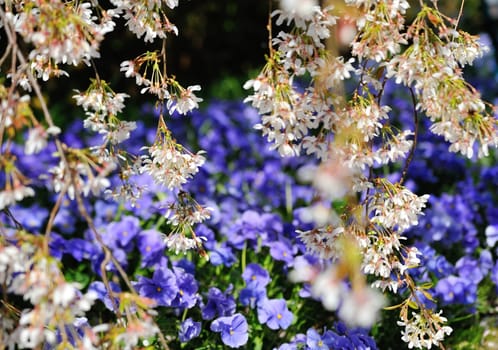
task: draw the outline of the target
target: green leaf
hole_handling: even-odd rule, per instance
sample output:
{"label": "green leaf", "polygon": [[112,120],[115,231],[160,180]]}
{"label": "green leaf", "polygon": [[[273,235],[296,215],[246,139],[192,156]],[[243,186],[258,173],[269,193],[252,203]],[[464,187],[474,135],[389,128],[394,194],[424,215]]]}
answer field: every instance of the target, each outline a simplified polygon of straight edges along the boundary
{"label": "green leaf", "polygon": [[419,284],[419,288],[426,290],[427,290],[433,287],[433,282],[427,282],[425,283],[424,283],[420,285]]}
{"label": "green leaf", "polygon": [[416,310],[420,308],[419,307],[418,304],[411,300],[409,301],[408,301],[407,305],[411,308]]}
{"label": "green leaf", "polygon": [[400,308],[404,305],[404,301],[403,303],[395,304],[397,305],[387,306],[382,309],[387,310],[394,310],[398,308]]}
{"label": "green leaf", "polygon": [[259,337],[257,337],[255,338],[253,343],[254,343],[253,349],[256,350],[262,350],[263,348],[263,339]]}

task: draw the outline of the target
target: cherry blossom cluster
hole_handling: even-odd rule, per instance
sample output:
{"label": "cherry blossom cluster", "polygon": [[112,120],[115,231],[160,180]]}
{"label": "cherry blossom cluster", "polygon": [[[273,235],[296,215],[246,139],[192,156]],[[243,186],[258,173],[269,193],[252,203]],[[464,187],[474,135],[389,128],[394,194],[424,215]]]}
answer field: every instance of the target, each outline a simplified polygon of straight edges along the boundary
{"label": "cherry blossom cluster", "polygon": [[[299,233],[308,250],[323,258],[333,258],[337,265],[320,272],[296,269],[295,280],[312,281],[316,295],[321,296],[325,307],[339,310],[340,315],[355,314],[361,318],[357,303],[339,303],[340,298],[347,300],[348,290],[344,282],[348,270],[354,294],[370,294],[365,278],[359,284],[357,274],[349,269],[354,265],[366,274],[376,277],[372,286],[395,293],[403,292],[409,302],[400,307],[400,325],[405,326],[402,339],[411,347],[428,348],[439,345],[452,328],[444,325],[446,319],[423,305],[415,294],[428,292],[413,283],[409,271],[420,263],[417,248],[402,245],[404,231],[417,224],[430,196],[415,194],[402,184],[416,144],[418,115],[426,115],[432,122],[431,131],[449,141],[449,150],[472,157],[477,148],[479,157],[488,155],[488,148],[498,146],[497,124],[491,107],[481,100],[479,93],[463,79],[462,67],[482,55],[484,50],[473,36],[457,28],[458,22],[441,14],[435,3],[422,2],[417,17],[409,24],[406,19],[409,1],[362,1],[346,0],[346,4],[357,8],[356,27],[357,33],[351,45],[352,58],[347,61],[342,57],[333,57],[325,50],[323,41],[330,36],[330,27],[337,23],[333,8],[322,9],[314,2],[281,1],[281,8],[271,14],[277,27],[286,23],[287,29],[279,32],[270,42],[270,53],[266,65],[258,77],[247,82],[245,87],[255,91],[245,100],[260,111],[262,121],[255,125],[282,156],[314,155],[320,162],[301,171],[303,180],[312,182],[320,199],[306,216],[317,224],[314,229]],[[413,97],[414,130],[399,130],[390,123],[390,107],[381,105],[384,87],[389,78],[407,87]],[[402,169],[398,182],[392,183],[377,173],[376,167],[396,165]],[[353,241],[362,262],[351,257],[344,245],[344,239]],[[338,211],[328,204],[346,197],[348,204]],[[408,304],[422,311],[409,318],[407,311]],[[351,78],[355,83],[354,89],[343,93],[345,84]],[[377,308],[382,306],[373,295],[370,302]],[[337,292],[329,295],[330,288]]]}
{"label": "cherry blossom cluster", "polygon": [[117,115],[122,112],[125,107],[124,100],[130,96],[124,93],[115,93],[105,81],[97,80],[93,80],[89,88],[84,92],[75,91],[78,93],[73,96],[76,101],[77,105],[81,105],[86,113],[87,117],[84,121],[84,127],[98,133],[103,134],[103,145],[111,144],[116,145],[126,140],[130,137],[130,132],[136,128],[136,123],[127,121],[120,120]]}
{"label": "cherry blossom cluster", "polygon": [[162,117],[160,117],[160,124],[155,142],[152,146],[148,147],[148,155],[142,156],[142,166],[140,170],[141,173],[149,173],[155,182],[166,187],[171,190],[180,188],[190,178],[197,173],[200,166],[204,163],[205,159],[202,155],[203,151],[193,154],[175,141],[172,137],[170,132],[167,128]]}
{"label": "cherry blossom cluster", "polygon": [[172,232],[165,238],[165,242],[168,248],[172,250],[177,254],[181,252],[185,254],[188,250],[194,249],[198,250],[202,256],[209,258],[203,249],[203,238],[196,236],[194,229],[195,225],[203,222],[211,217],[211,208],[202,206],[186,192],[181,191],[178,195],[178,199],[167,206],[168,210],[165,216],[169,224],[174,227]]}
{"label": "cherry blossom cluster", "polygon": [[[282,31],[271,42],[271,52],[272,56],[258,77],[247,82],[244,87],[254,89],[254,94],[245,99],[262,114],[261,123],[255,125],[282,156],[292,156],[300,154],[302,150],[309,154],[316,154],[320,157],[326,157],[327,145],[330,140],[321,131],[324,125],[328,130],[339,117],[337,113],[329,108],[330,104],[341,99],[337,93],[327,92],[339,82],[350,77],[354,70],[351,60],[345,62],[343,58],[328,58],[322,40],[330,36],[329,27],[335,24],[337,18],[318,6],[312,6],[301,17],[298,12],[287,10],[275,10],[271,15],[276,18],[277,25],[294,23],[294,30],[289,33]],[[308,74],[322,83],[310,85],[301,93],[293,84],[296,79]],[[312,131],[318,131],[315,136]],[[330,76],[325,73],[333,72]]]}
{"label": "cherry blossom cluster", "polygon": [[138,38],[143,37],[144,42],[152,42],[157,38],[165,39],[167,34],[171,32],[178,35],[178,30],[176,26],[170,22],[164,10],[164,5],[171,9],[173,9],[178,6],[178,0],[144,0],[140,1],[122,0],[111,0],[111,3],[116,7],[112,13],[117,15],[121,15],[126,21],[127,26],[131,32],[135,33]]}
{"label": "cherry blossom cluster", "polygon": [[[76,284],[67,282],[58,266],[58,262],[54,258],[46,256],[42,249],[35,246],[42,243],[41,239],[37,239],[33,242],[19,242],[19,246],[0,243],[0,279],[5,293],[21,296],[27,302],[33,305],[32,309],[19,310],[11,308],[9,317],[3,312],[1,322],[0,341],[4,346],[15,347],[16,344],[23,348],[35,348],[43,344],[58,345],[57,337],[63,340],[58,343],[67,344],[69,333],[74,332],[73,326],[91,307],[96,297],[95,293],[89,292],[82,294]],[[56,334],[55,329],[60,330],[62,334]]]}
{"label": "cherry blossom cluster", "polygon": [[28,61],[15,72],[22,76],[26,74],[25,70],[31,69],[36,72],[37,77],[48,80],[51,75],[68,74],[58,68],[59,63],[77,65],[82,62],[89,64],[90,59],[99,57],[99,47],[105,35],[114,29],[115,24],[111,16],[105,13],[99,17],[95,13],[91,2],[79,2],[75,4],[70,4],[55,0],[40,0],[24,2],[15,1],[13,10],[5,12],[4,20],[8,22],[14,32],[22,36],[25,42],[31,44],[33,48],[28,55]]}
{"label": "cherry blossom cluster", "polygon": [[447,335],[451,334],[452,330],[450,326],[443,326],[447,321],[446,317],[440,316],[441,312],[431,315],[430,323],[427,323],[427,318],[416,312],[412,312],[412,316],[406,320],[398,321],[398,325],[405,327],[402,333],[402,339],[407,343],[409,348],[427,348],[429,349],[433,346],[439,346]]}
{"label": "cherry blossom cluster", "polygon": [[397,82],[414,88],[418,101],[417,109],[424,112],[433,123],[430,131],[442,136],[450,143],[450,150],[472,158],[476,150],[479,156],[487,156],[489,147],[498,147],[497,128],[492,108],[481,99],[479,92],[467,83],[463,77],[462,66],[469,64],[482,55],[485,49],[479,45],[477,38],[461,30],[456,30],[457,24],[453,19],[443,16],[437,9],[424,5],[413,22],[403,34],[405,41],[411,41],[404,51],[386,62],[387,76],[395,78]]}
{"label": "cherry blossom cluster", "polygon": [[160,101],[166,100],[166,107],[171,114],[177,111],[179,114],[184,115],[193,109],[198,108],[198,103],[203,100],[196,96],[194,92],[201,89],[199,85],[190,86],[185,89],[172,77],[167,76],[165,70],[160,68],[165,64],[165,53],[164,49],[160,52],[156,51],[152,52],[147,52],[132,60],[128,60],[121,63],[121,71],[123,71],[126,77],[135,78],[136,84],[143,87],[141,93],[149,93],[156,96]]}
{"label": "cherry blossom cluster", "polygon": [[[148,187],[133,182],[136,176],[146,174],[174,196],[204,163],[203,151],[194,154],[176,142],[161,115],[156,139],[152,145],[143,147],[148,153],[133,154],[123,147],[123,142],[129,139],[137,126],[135,121],[121,120],[128,94],[116,92],[96,71],[86,91],[76,91],[73,97],[77,106],[81,106],[85,115],[83,128],[102,136],[101,142],[87,148],[74,147],[62,140],[60,128],[55,124],[40,82],[68,75],[72,66],[96,66],[94,61],[100,57],[100,47],[105,37],[123,20],[126,27],[140,39],[146,42],[162,41],[162,50],[144,54],[133,60],[126,60],[120,65],[125,76],[134,78],[142,94],[151,94],[157,101],[157,107],[173,113],[185,114],[196,108],[202,100],[194,94],[201,89],[198,85],[183,88],[174,78],[166,75],[166,34],[178,34],[178,29],[167,17],[168,11],[178,6],[178,0],[148,0],[140,1],[112,0],[104,5],[96,1],[33,0],[29,1],[0,1],[0,26],[9,42],[0,60],[4,78],[0,84],[0,169],[3,174],[0,192],[0,209],[15,220],[8,209],[27,198],[35,197],[35,185],[42,180],[49,192],[57,194],[44,235],[32,236],[21,226],[0,226],[0,280],[4,306],[10,294],[23,296],[28,306],[13,318],[4,317],[7,311],[2,306],[2,327],[0,343],[29,348],[59,344],[71,348],[76,333],[84,335],[76,346],[87,349],[112,346],[131,349],[148,337],[155,336],[168,348],[153,315],[154,303],[138,295],[109,248],[110,242],[103,240],[85,206],[84,200],[103,196],[134,205]],[[103,286],[113,301],[118,319],[116,323],[90,326],[84,316],[91,307],[94,297],[92,293],[82,294],[75,284],[67,282],[49,248],[53,241],[51,233],[56,215],[66,199],[75,200],[77,210],[93,233],[92,238],[106,256],[101,265]],[[18,169],[18,157],[12,151],[16,140],[25,138],[24,155],[35,155],[53,146],[53,158],[45,173],[38,178],[31,178]],[[169,248],[184,251],[190,249],[202,250],[202,242],[191,232],[177,230],[164,239]],[[175,227],[190,227],[209,218],[209,210],[196,203],[198,213],[171,215],[171,208],[186,208],[173,204],[165,214]],[[106,269],[111,265],[121,271],[120,278],[129,288],[129,292],[114,292],[109,283]],[[122,181],[120,185],[111,184],[110,177],[117,173]],[[42,113],[32,111],[33,100],[37,102]],[[34,243],[22,235],[36,238]],[[45,247],[37,251],[32,244]],[[190,240],[195,240],[195,244],[182,244]],[[174,234],[178,238],[172,243]]]}

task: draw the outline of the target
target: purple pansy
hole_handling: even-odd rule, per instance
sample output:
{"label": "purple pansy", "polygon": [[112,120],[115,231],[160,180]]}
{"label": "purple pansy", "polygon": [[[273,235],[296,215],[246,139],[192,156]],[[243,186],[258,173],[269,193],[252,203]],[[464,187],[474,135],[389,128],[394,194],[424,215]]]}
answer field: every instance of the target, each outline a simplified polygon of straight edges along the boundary
{"label": "purple pansy", "polygon": [[[195,231],[196,232],[196,236],[204,240],[205,238],[205,242],[203,245],[205,249],[210,250],[214,249],[216,240],[215,238],[215,234],[213,230],[207,226],[203,224],[198,224]],[[211,218],[211,222],[213,221]]]}
{"label": "purple pansy", "polygon": [[486,243],[489,248],[493,248],[498,240],[498,224],[496,225],[490,225],[486,227],[485,231],[486,239]]}
{"label": "purple pansy", "polygon": [[431,207],[425,211],[425,216],[420,216],[420,224],[410,230],[411,234],[420,235],[428,243],[435,241],[450,245],[460,242],[467,253],[472,253],[478,244],[477,236],[477,230],[474,223],[476,216],[473,203],[467,198],[461,195],[452,195],[444,193],[441,197],[431,196],[429,200]]}
{"label": "purple pansy", "polygon": [[234,313],[236,308],[236,304],[233,296],[230,295],[231,291],[231,287],[227,289],[224,293],[216,287],[211,287],[208,292],[207,299],[208,299],[201,311],[202,313],[202,318],[205,320],[210,320],[217,316],[230,316]]}
{"label": "purple pansy", "polygon": [[[486,209],[486,218],[489,224],[492,225],[497,225],[498,227],[498,206],[491,206],[487,208]],[[497,172],[497,176],[498,178],[498,174]]]}
{"label": "purple pansy", "polygon": [[195,272],[196,268],[195,263],[185,258],[181,258],[183,259],[173,261],[172,263],[174,267],[174,268],[178,268],[181,269],[187,273],[192,274],[190,275],[195,275]]}
{"label": "purple pansy", "polygon": [[157,211],[157,207],[153,199],[153,194],[149,192],[145,192],[132,204],[128,202],[126,206],[129,211],[135,215],[143,219],[143,220],[147,220],[151,218]]}
{"label": "purple pansy", "polygon": [[237,249],[241,250],[248,241],[255,242],[259,236],[260,232],[263,232],[264,223],[260,214],[253,210],[246,210],[242,215],[237,221],[232,229],[227,232],[228,239],[230,244]]}
{"label": "purple pansy", "polygon": [[237,348],[246,344],[248,340],[248,326],[247,322],[245,318],[242,314],[238,313],[231,316],[224,317],[220,317],[214,320],[211,324],[210,329],[215,332],[221,333],[222,342],[226,345],[231,348]]}
{"label": "purple pansy", "polygon": [[137,243],[138,249],[140,253],[141,259],[141,263],[142,267],[150,267],[154,265],[159,263],[164,253],[165,245],[161,233],[153,229],[148,229],[150,230],[145,230],[139,233],[137,237]]}
{"label": "purple pansy", "polygon": [[137,217],[129,216],[123,216],[120,221],[114,222],[110,222],[105,229],[103,236],[105,243],[112,247],[114,246],[118,246],[126,249],[129,244],[135,237],[139,233],[140,227],[140,222]]}
{"label": "purple pansy", "polygon": [[184,343],[189,341],[194,338],[199,336],[200,335],[201,327],[201,322],[197,322],[192,320],[192,318],[188,318],[180,324],[179,337],[180,342]]}
{"label": "purple pansy", "polygon": [[363,328],[348,329],[343,322],[337,322],[335,325],[335,331],[324,329],[322,336],[313,328],[308,329],[305,340],[307,350],[325,350],[332,349],[355,350],[378,350],[375,342]]}
{"label": "purple pansy", "polygon": [[287,329],[293,321],[293,314],[288,310],[285,299],[264,299],[258,303],[258,320],[261,324],[265,324],[271,329],[275,330],[280,328],[283,329]]}
{"label": "purple pansy", "polygon": [[477,298],[477,285],[475,284],[466,277],[462,277],[451,275],[439,280],[435,288],[436,296],[442,300],[444,304],[452,304],[454,303],[467,305],[474,304]]}
{"label": "purple pansy", "polygon": [[433,273],[438,278],[440,278],[448,275],[454,272],[454,266],[442,255],[435,255],[433,258],[428,261],[427,262],[427,269]]}
{"label": "purple pansy", "polygon": [[292,266],[293,262],[294,262],[293,251],[292,245],[286,239],[282,238],[280,240],[271,242],[269,243],[270,251],[270,255],[276,260],[285,262],[287,266]]}
{"label": "purple pansy", "polygon": [[193,275],[187,272],[181,268],[174,268],[174,270],[178,287],[178,292],[175,298],[172,302],[171,305],[175,307],[184,308],[191,308],[195,306],[199,298],[197,293],[198,289],[198,285],[197,281]]}
{"label": "purple pansy", "polygon": [[331,348],[345,349],[358,350],[378,350],[375,341],[370,337],[365,329],[361,328],[355,328],[351,329],[346,326],[343,322],[336,322],[335,325],[335,332],[328,330],[324,332],[324,338],[327,337],[332,340],[333,344]]}
{"label": "purple pansy", "polygon": [[161,266],[154,271],[152,278],[147,278],[139,275],[138,281],[135,284],[135,288],[140,295],[155,300],[159,306],[170,306],[172,302],[175,298],[179,290],[175,275],[171,270],[164,266]]}
{"label": "purple pansy", "polygon": [[295,350],[306,349],[306,335],[301,333],[299,333],[294,336],[291,339],[290,343],[285,343],[280,345],[277,349],[278,350]]}
{"label": "purple pansy", "polygon": [[54,166],[57,158],[52,155],[56,150],[55,144],[52,142],[48,142],[47,147],[37,154],[25,154],[24,147],[15,144],[11,145],[10,153],[11,152],[17,156],[16,165],[23,175],[30,179],[34,180],[32,184],[40,184],[39,178],[41,174],[46,174],[46,170]]}
{"label": "purple pansy", "polygon": [[100,252],[100,249],[91,241],[84,239],[76,238],[66,240],[65,244],[65,248],[66,252],[72,255],[74,259],[75,259],[79,262],[85,259],[90,259],[94,256]]}
{"label": "purple pansy", "polygon": [[[102,269],[101,271],[102,264],[105,258],[105,254],[100,246],[95,246],[94,254],[90,256],[92,269],[101,277]],[[116,247],[110,247],[112,251],[112,255],[115,260],[120,264],[122,268],[126,268],[128,265],[128,258],[127,254],[123,249]],[[104,267],[108,271],[115,271],[116,273],[117,269],[113,261],[111,261]],[[93,233],[89,233],[87,236],[92,242],[96,241],[93,235]],[[74,249],[78,249],[77,245]]]}
{"label": "purple pansy", "polygon": [[[216,181],[210,175],[207,169],[203,167],[199,169],[199,173],[186,184],[188,191],[192,193],[196,193],[196,199],[204,202],[215,196],[216,188]],[[214,223],[218,222],[215,219]]]}
{"label": "purple pansy", "polygon": [[261,213],[261,214],[254,210],[246,210],[230,229],[225,233],[230,244],[235,248],[241,250],[245,246],[256,247],[257,245],[258,238],[265,242],[274,241],[283,230],[283,225],[279,216],[277,215],[266,213]]}
{"label": "purple pansy", "polygon": [[52,232],[50,239],[49,245],[50,251],[50,255],[57,258],[57,259],[61,259],[63,255],[65,252],[66,244],[66,240],[60,235],[56,233]]}
{"label": "purple pansy", "polygon": [[70,207],[66,205],[62,205],[58,211],[54,220],[54,226],[61,232],[66,234],[70,234],[75,231],[76,223],[76,217],[74,214],[74,210]]}
{"label": "purple pansy", "polygon": [[455,263],[455,267],[457,271],[458,275],[471,281],[477,285],[484,277],[483,273],[477,260],[472,258],[468,256],[463,256]]}
{"label": "purple pansy", "polygon": [[239,299],[240,303],[244,306],[248,306],[252,309],[256,306],[259,301],[267,298],[266,292],[266,288],[257,288],[254,286],[249,286],[251,287],[246,287],[241,290],[239,294]]}
{"label": "purple pansy", "polygon": [[311,328],[306,332],[306,343],[307,349],[320,350],[329,350],[329,346],[325,343],[321,336],[315,329]]}
{"label": "purple pansy", "polygon": [[260,265],[256,263],[251,263],[247,265],[242,274],[242,277],[245,282],[247,286],[254,287],[260,289],[265,288],[271,280],[270,276],[267,270],[266,270]]}
{"label": "purple pansy", "polygon": [[45,221],[48,217],[49,213],[47,209],[43,208],[38,205],[34,205],[28,208],[16,206],[10,210],[18,222],[26,229],[31,232],[40,232]]}
{"label": "purple pansy", "polygon": [[237,260],[237,259],[232,250],[224,241],[223,243],[215,247],[209,252],[210,262],[213,266],[217,266],[222,265],[229,267],[233,265]]}
{"label": "purple pansy", "polygon": [[94,207],[95,215],[95,222],[97,226],[105,225],[113,220],[115,216],[118,211],[118,204],[115,202],[109,202],[101,200],[97,200]]}
{"label": "purple pansy", "polygon": [[494,261],[491,252],[488,250],[482,250],[479,257],[479,263],[480,269],[483,275],[487,275],[493,266]]}
{"label": "purple pansy", "polygon": [[420,253],[419,258],[420,256],[421,263],[419,267],[412,269],[412,275],[419,281],[429,281],[430,279],[429,273],[433,273],[438,279],[451,274],[454,274],[455,269],[453,265],[447,261],[445,257],[437,254],[434,248],[429,245],[425,243],[420,243],[415,245],[419,249]]}

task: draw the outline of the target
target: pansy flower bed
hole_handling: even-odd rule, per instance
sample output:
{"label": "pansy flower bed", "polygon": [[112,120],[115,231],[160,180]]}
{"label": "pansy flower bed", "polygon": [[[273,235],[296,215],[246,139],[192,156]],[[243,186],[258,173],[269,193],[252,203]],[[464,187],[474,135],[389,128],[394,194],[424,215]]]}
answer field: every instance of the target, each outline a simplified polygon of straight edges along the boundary
{"label": "pansy flower bed", "polygon": [[[132,205],[103,199],[89,200],[84,203],[111,254],[124,269],[138,295],[150,299],[156,306],[158,324],[169,336],[171,348],[185,347],[195,349],[232,347],[293,349],[377,349],[372,333],[391,337],[382,324],[371,328],[348,327],[333,313],[325,311],[308,284],[292,283],[290,278],[297,267],[319,268],[328,262],[308,252],[296,232],[312,225],[302,220],[304,207],[313,197],[313,191],[296,179],[294,170],[306,162],[303,158],[283,159],[251,128],[258,118],[256,111],[241,102],[212,101],[204,110],[192,113],[187,123],[176,114],[167,120],[184,145],[193,140],[192,148],[202,147],[210,156],[198,174],[183,189],[196,196],[168,191],[158,186]],[[444,141],[434,137],[421,138],[407,181],[415,190],[427,186],[440,190],[433,195],[419,225],[412,228],[408,236],[421,251],[421,266],[416,273],[416,281],[431,283],[435,300],[459,317],[466,316],[462,324],[486,318],[494,310],[498,269],[496,255],[498,199],[492,190],[496,184],[498,165],[469,162],[447,150]],[[100,278],[105,254],[85,227],[84,219],[76,215],[75,203],[66,198],[54,220],[50,253],[61,262],[67,279],[92,292],[96,301],[91,313],[75,319],[71,326],[81,337],[90,323],[111,320],[124,304],[110,296]],[[161,212],[177,196],[183,196],[185,202],[194,207],[198,202],[208,203],[212,211],[211,219],[194,227],[196,236],[204,242],[205,252],[190,251],[186,253],[163,233],[172,231],[171,218],[162,217]],[[46,224],[51,197],[47,194],[29,205],[16,205],[10,209],[16,223],[3,214],[1,219],[14,230],[16,224],[36,233]],[[50,165],[53,149],[50,145],[33,160],[26,155],[22,145],[16,145],[11,149],[24,162],[21,171],[38,176]],[[128,145],[131,150],[153,138],[155,129],[140,123]],[[90,145],[96,141],[83,135],[76,122],[62,137],[70,143]],[[408,102],[393,90],[390,94],[401,121]],[[142,108],[145,119],[159,118],[153,106],[147,105]],[[115,293],[127,288],[111,277],[109,284]],[[149,176],[145,174],[135,180],[142,185],[154,186]],[[111,261],[105,273],[120,274]],[[37,194],[46,191],[46,182],[37,184]],[[127,340],[135,334],[123,334],[123,345]],[[116,175],[109,180],[119,185],[120,180]]]}

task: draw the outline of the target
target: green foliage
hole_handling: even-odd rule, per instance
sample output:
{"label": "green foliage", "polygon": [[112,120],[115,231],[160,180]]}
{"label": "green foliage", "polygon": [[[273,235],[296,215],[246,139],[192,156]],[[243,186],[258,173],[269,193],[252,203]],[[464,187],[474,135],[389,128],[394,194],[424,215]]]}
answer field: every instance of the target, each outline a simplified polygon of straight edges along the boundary
{"label": "green foliage", "polygon": [[245,77],[240,77],[225,75],[218,80],[212,83],[207,89],[206,96],[209,96],[209,98],[225,100],[235,100],[244,98],[247,92],[243,89],[243,85],[249,78],[249,76]]}

